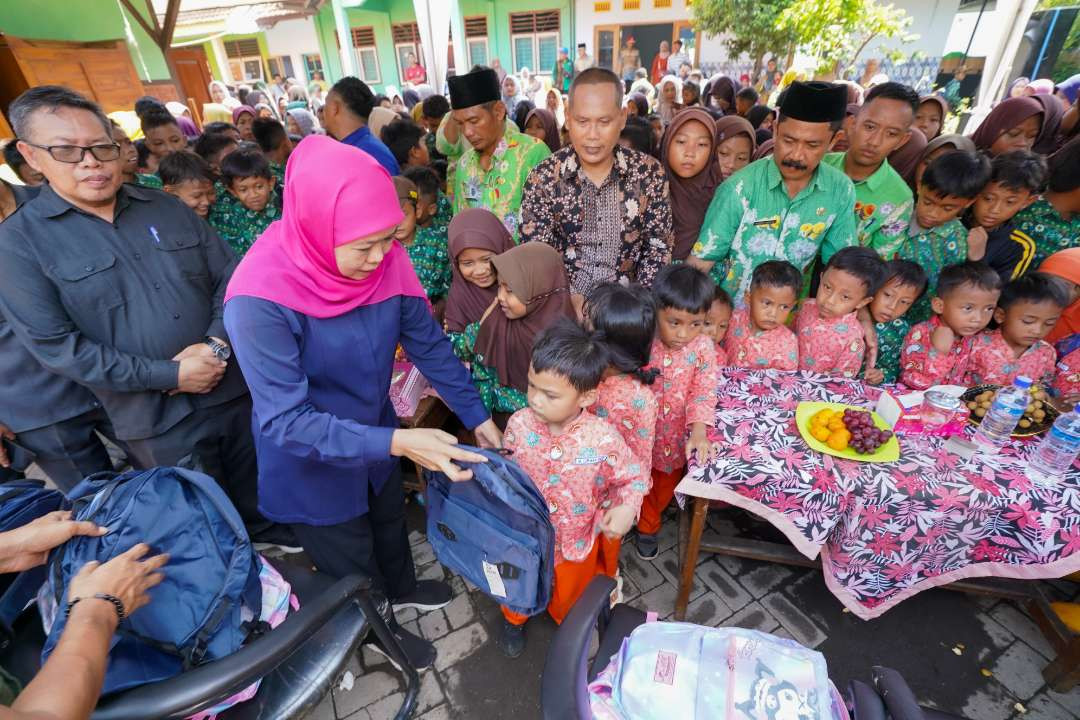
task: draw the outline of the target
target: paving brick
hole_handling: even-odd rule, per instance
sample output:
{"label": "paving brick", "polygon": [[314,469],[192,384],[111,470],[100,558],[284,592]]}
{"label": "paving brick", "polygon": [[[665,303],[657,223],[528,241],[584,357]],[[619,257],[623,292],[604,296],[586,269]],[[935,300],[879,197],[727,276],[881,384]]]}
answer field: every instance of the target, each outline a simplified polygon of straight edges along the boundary
{"label": "paving brick", "polygon": [[722,567],[716,561],[710,561],[699,566],[696,570],[696,581],[702,583],[708,588],[718,594],[732,610],[736,611],[744,607],[753,600],[752,596]]}
{"label": "paving brick", "polygon": [[408,608],[404,608],[400,610],[396,610],[394,614],[396,619],[400,623],[404,623],[416,620],[419,616],[419,611],[415,608],[410,607]]}
{"label": "paving brick", "polygon": [[426,672],[421,674],[421,683],[418,695],[417,706],[414,714],[421,714],[431,709],[444,703],[446,699],[439,681],[437,673],[431,672]]}
{"label": "paving brick", "polygon": [[1041,693],[1025,703],[1026,714],[1017,713],[1013,716],[1014,720],[1029,720],[1033,719],[1042,720],[1075,720],[1076,716],[1056,702],[1048,697],[1045,693]]}
{"label": "paving brick", "polygon": [[436,562],[428,564],[426,567],[417,570],[417,580],[429,580],[444,581],[446,573],[442,565]]}
{"label": "paving brick", "polygon": [[450,712],[449,706],[444,704],[426,713],[419,718],[419,720],[451,720],[452,716]]}
{"label": "paving brick", "polygon": [[336,720],[336,716],[331,693],[327,692],[326,694],[314,709],[306,716],[306,720]]}
{"label": "paving brick", "polygon": [[716,627],[720,626],[726,618],[730,617],[733,611],[726,604],[715,592],[710,591],[704,593],[688,605],[685,621],[705,626]]}
{"label": "paving brick", "polygon": [[451,575],[448,580],[452,593],[455,597],[463,593],[468,592],[464,579],[459,575],[447,573]]}
{"label": "paving brick", "polygon": [[982,626],[993,646],[1000,650],[1005,649],[1015,641],[1016,636],[993,618],[993,617],[985,613],[977,613],[976,618]]}
{"label": "paving brick", "polygon": [[438,653],[435,664],[437,670],[442,671],[470,655],[485,643],[489,637],[482,623],[476,622],[472,624],[457,630],[436,641],[435,646]]}
{"label": "paving brick", "polygon": [[[628,604],[646,612],[653,611],[657,613],[661,619],[666,619],[673,615],[678,588],[665,582],[638,597]],[[691,592],[690,601],[694,599],[704,591],[699,586]]]}
{"label": "paving brick", "polygon": [[409,534],[408,538],[410,546],[414,546],[426,541],[426,534],[416,530],[411,530]]}
{"label": "paving brick", "polygon": [[757,601],[751,603],[725,621],[725,626],[732,626],[769,632],[775,630],[779,625],[778,621]]}
{"label": "paving brick", "polygon": [[[361,654],[362,666],[366,672],[381,666],[390,666],[389,660],[383,655],[372,650],[369,645],[365,644],[361,646]],[[374,636],[373,630],[371,635]]]}
{"label": "paving brick", "polygon": [[640,560],[631,548],[630,553],[622,555],[621,560],[623,572],[630,577],[641,592],[647,592],[664,582],[664,575],[650,562]]}
{"label": "paving brick", "polygon": [[473,621],[476,617],[473,605],[467,593],[463,592],[455,597],[443,610],[447,618],[452,629],[457,629],[466,625]]}
{"label": "paving brick", "polygon": [[678,543],[678,511],[671,520],[665,520],[658,535],[658,546],[661,553],[667,550],[676,548]]}
{"label": "paving brick", "polygon": [[1013,694],[1023,701],[1032,697],[1045,684],[1040,672],[1045,660],[1027,644],[1018,640],[999,657],[991,669],[995,678]]}
{"label": "paving brick", "polygon": [[990,615],[1010,632],[1022,639],[1031,647],[1047,659],[1053,658],[1056,654],[1038,627],[1027,615],[1023,613],[1011,602],[1001,602],[991,611]]}
{"label": "paving brick", "polygon": [[398,676],[384,671],[376,671],[354,676],[354,686],[349,690],[342,690],[335,686],[333,690],[334,701],[336,712],[339,717],[347,717],[357,710],[368,706],[387,696],[397,693],[401,688],[401,683]]}
{"label": "paving brick", "polygon": [[366,708],[370,720],[394,720],[401,706],[404,699],[404,692],[388,696],[377,701]]}
{"label": "paving brick", "polygon": [[436,557],[430,542],[425,541],[412,547],[412,553],[415,566],[419,568],[436,561]]}
{"label": "paving brick", "polygon": [[1058,693],[1049,689],[1046,692],[1048,697],[1064,707],[1075,717],[1080,717],[1080,687],[1076,687],[1067,693]]}
{"label": "paving brick", "polygon": [[633,581],[627,572],[622,567],[620,574],[623,584],[623,595],[622,602],[627,603],[641,595],[641,591]]}
{"label": "paving brick", "polygon": [[760,598],[778,587],[792,577],[792,570],[777,564],[766,564],[738,577],[740,583],[756,598]]}
{"label": "paving brick", "polygon": [[777,591],[762,598],[761,603],[800,644],[810,648],[815,648],[827,638],[823,631],[785,596]]}
{"label": "paving brick", "polygon": [[435,640],[447,634],[451,629],[450,625],[443,611],[444,610],[434,610],[420,617],[419,622],[419,626],[423,637],[428,640]]}
{"label": "paving brick", "polygon": [[667,582],[677,587],[680,581],[679,560],[677,553],[674,549],[665,551],[661,551],[657,558],[653,561],[652,565],[661,572]]}
{"label": "paving brick", "polygon": [[961,711],[962,717],[980,720],[1005,720],[1013,714],[1016,700],[1001,686],[995,683],[991,683],[979,689],[969,697]]}
{"label": "paving brick", "polygon": [[[735,578],[739,578],[759,567],[763,567],[763,564],[750,561],[738,557],[722,554],[712,554],[715,561]],[[702,555],[707,557],[709,554],[703,553]]]}

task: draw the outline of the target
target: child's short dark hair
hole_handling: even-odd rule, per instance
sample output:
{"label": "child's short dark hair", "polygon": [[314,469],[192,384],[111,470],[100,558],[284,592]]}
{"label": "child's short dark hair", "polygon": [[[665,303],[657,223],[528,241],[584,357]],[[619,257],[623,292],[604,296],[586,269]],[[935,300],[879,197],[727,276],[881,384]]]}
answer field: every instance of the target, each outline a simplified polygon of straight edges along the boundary
{"label": "child's short dark hair", "polygon": [[159,110],[167,111],[165,104],[158,98],[151,96],[142,96],[135,101],[133,108],[137,117],[142,118],[148,113]]}
{"label": "child's short dark hair", "polygon": [[718,302],[722,305],[734,309],[734,304],[732,299],[726,290],[719,285],[715,285],[715,289],[713,294],[712,305]]}
{"label": "child's short dark hair", "polygon": [[657,309],[678,309],[692,314],[705,313],[709,310],[714,296],[715,285],[708,275],[695,267],[685,264],[667,265],[659,271],[653,283],[652,292],[657,301]]}
{"label": "child's short dark hair", "polygon": [[1080,164],[1080,137],[1076,137],[1067,143],[1055,153],[1048,158],[1048,189],[1053,192],[1060,193],[1068,193],[1080,187],[1080,173],[1076,171]]}
{"label": "child's short dark hair", "polygon": [[209,162],[214,157],[227,147],[236,144],[235,140],[232,136],[221,133],[204,133],[194,144],[193,149],[198,155]]}
{"label": "child's short dark hair", "polygon": [[651,155],[653,154],[655,141],[653,130],[647,120],[636,115],[632,115],[626,118],[625,126],[620,133],[620,138],[628,141],[632,149]]}
{"label": "child's short dark hair", "polygon": [[400,166],[406,165],[409,158],[409,152],[418,146],[425,133],[424,129],[410,120],[396,119],[381,129],[381,140],[388,147]]}
{"label": "child's short dark hair", "polygon": [[866,286],[866,297],[873,296],[885,280],[886,266],[884,262],[876,252],[866,247],[845,247],[834,253],[826,265],[824,270],[833,269],[844,271],[857,278]]}
{"label": "child's short dark hair", "polygon": [[252,125],[252,132],[256,142],[263,152],[272,152],[282,145],[289,137],[282,123],[272,118],[256,118]]}
{"label": "child's short dark hair", "polygon": [[752,104],[756,104],[760,97],[759,93],[752,87],[744,87],[736,94],[736,98],[746,100]]}
{"label": "child's short dark hair", "polygon": [[203,126],[203,136],[211,134],[220,134],[225,132],[234,131],[238,132],[238,128],[233,123],[224,121],[214,121]]}
{"label": "child's short dark hair", "polygon": [[760,264],[753,270],[750,287],[751,290],[760,286],[780,288],[789,287],[797,295],[801,292],[803,283],[802,273],[791,262],[776,260],[770,260]]}
{"label": "child's short dark hair", "polygon": [[158,174],[164,186],[175,186],[187,181],[202,181],[213,182],[213,173],[208,163],[196,153],[188,151],[170,153],[159,162]]}
{"label": "child's short dark hair", "polygon": [[919,289],[918,298],[927,290],[928,278],[922,267],[913,261],[900,259],[893,259],[886,263],[885,279],[881,285],[895,279],[903,286],[915,287]]}
{"label": "child's short dark hair", "polygon": [[936,291],[937,297],[944,298],[954,291],[965,285],[972,285],[981,290],[1000,291],[1002,284],[1000,276],[993,268],[981,261],[968,261],[945,266],[939,276]]}
{"label": "child's short dark hair", "polygon": [[236,150],[225,157],[221,164],[222,177],[226,185],[231,184],[234,180],[252,177],[261,177],[269,180],[273,178],[268,159],[252,143],[244,143]]}
{"label": "child's short dark hair", "polygon": [[534,372],[550,372],[565,378],[579,393],[597,389],[610,362],[606,345],[572,321],[564,319],[544,331],[536,340],[532,349],[531,364]]}
{"label": "child's short dark hair", "polygon": [[150,130],[169,125],[174,125],[179,128],[176,118],[164,107],[148,109],[140,118],[142,130],[144,135]]}
{"label": "child's short dark hair", "polygon": [[418,193],[423,196],[437,198],[441,185],[441,181],[438,174],[431,168],[426,166],[409,166],[402,169],[402,175],[413,182],[417,187]]}
{"label": "child's short dark hair", "polygon": [[637,285],[624,286],[614,281],[595,286],[585,301],[584,314],[599,339],[607,345],[610,365],[622,372],[631,374],[646,384],[652,384],[657,373],[642,370],[649,364],[652,344],[656,329],[656,302],[649,290]]}
{"label": "child's short dark hair", "polygon": [[432,161],[430,164],[431,169],[434,170],[440,179],[440,187],[445,188],[447,183],[448,169],[448,161],[445,159],[438,159]]}
{"label": "child's short dark hair", "polygon": [[138,159],[137,163],[139,168],[146,168],[151,154],[144,138],[140,138],[133,143],[136,149]]}
{"label": "child's short dark hair", "polygon": [[1070,304],[1070,296],[1068,290],[1059,278],[1040,272],[1032,272],[1006,283],[1003,287],[997,303],[998,307],[1005,310],[1017,302],[1024,301],[1035,303],[1049,302],[1063,308]]}
{"label": "child's short dark hair", "polygon": [[425,98],[422,102],[422,112],[423,116],[441,120],[450,110],[450,104],[446,97],[436,94]]}
{"label": "child's short dark hair", "polygon": [[927,166],[919,185],[942,195],[970,199],[977,197],[989,181],[991,176],[991,163],[984,154],[959,151],[954,151],[937,157]]}
{"label": "child's short dark hair", "polygon": [[990,182],[997,183],[1010,190],[1025,190],[1032,194],[1038,194],[1042,192],[1045,184],[1047,172],[1047,165],[1043,156],[1033,152],[1020,150],[1000,154],[992,160],[992,172]]}

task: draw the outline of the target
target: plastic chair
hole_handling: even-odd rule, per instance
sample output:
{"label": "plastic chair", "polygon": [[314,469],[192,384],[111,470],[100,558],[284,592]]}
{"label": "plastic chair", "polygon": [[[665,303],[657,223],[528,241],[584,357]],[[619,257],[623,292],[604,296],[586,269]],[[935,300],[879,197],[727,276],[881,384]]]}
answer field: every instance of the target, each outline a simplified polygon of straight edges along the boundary
{"label": "plastic chair", "polygon": [[[610,595],[615,586],[614,579],[601,575],[594,578],[556,631],[546,658],[541,687],[541,703],[544,720],[593,720],[586,686],[609,663],[612,656],[619,651],[623,640],[638,626],[647,621],[645,613],[622,603],[610,608]],[[853,680],[848,695],[852,720],[963,720],[964,718],[921,706],[900,674],[892,669],[876,666],[873,670],[873,685]],[[599,646],[593,662],[589,663],[589,652],[594,633],[599,634]]]}
{"label": "plastic chair", "polygon": [[[379,615],[369,595],[370,580],[354,575],[334,581],[326,576],[287,562],[271,561],[292,586],[301,603],[300,610],[289,615],[280,626],[255,639],[230,656],[197,667],[168,680],[136,688],[101,699],[91,720],[148,720],[152,718],[178,720],[218,704],[262,677],[262,682],[255,697],[217,715],[222,720],[274,720],[301,717],[320,702],[369,631],[373,629],[407,677],[407,690],[396,720],[409,718],[415,708],[420,681],[416,670],[411,667]],[[0,652],[0,664],[26,683],[39,666],[44,637],[37,614],[27,612],[14,627],[15,640]],[[376,623],[368,622],[369,617],[380,618]]]}

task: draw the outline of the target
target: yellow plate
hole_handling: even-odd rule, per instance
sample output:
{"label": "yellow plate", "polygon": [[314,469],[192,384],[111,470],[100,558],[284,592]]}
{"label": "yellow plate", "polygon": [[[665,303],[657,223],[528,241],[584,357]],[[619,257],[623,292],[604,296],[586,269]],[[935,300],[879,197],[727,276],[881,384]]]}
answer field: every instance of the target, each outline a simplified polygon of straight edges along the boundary
{"label": "yellow plate", "polygon": [[[827,409],[842,412],[847,409],[864,410],[864,408],[837,403],[817,402],[800,402],[796,409],[796,424],[803,439],[811,448],[820,452],[847,459],[865,462],[891,462],[899,459],[900,447],[895,434],[872,454],[861,454],[850,448],[841,451],[835,450],[813,437],[809,430],[810,419],[820,410]],[[891,430],[891,426],[876,413],[871,411],[872,420],[877,428]]]}

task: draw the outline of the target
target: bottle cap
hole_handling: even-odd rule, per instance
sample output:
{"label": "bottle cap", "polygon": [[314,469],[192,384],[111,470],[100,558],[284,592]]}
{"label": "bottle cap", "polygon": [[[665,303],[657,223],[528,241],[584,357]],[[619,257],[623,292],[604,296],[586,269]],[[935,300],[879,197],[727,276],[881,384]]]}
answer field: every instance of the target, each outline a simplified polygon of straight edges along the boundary
{"label": "bottle cap", "polygon": [[1025,376],[1017,376],[1014,381],[1014,385],[1021,388],[1029,388],[1032,384],[1032,380]]}

